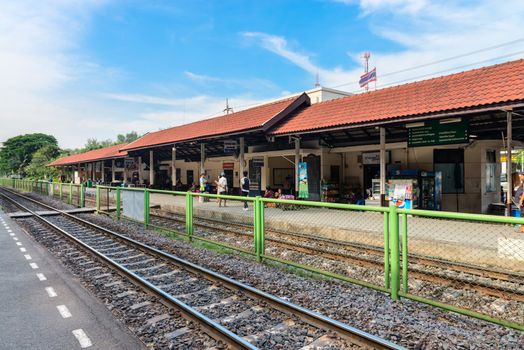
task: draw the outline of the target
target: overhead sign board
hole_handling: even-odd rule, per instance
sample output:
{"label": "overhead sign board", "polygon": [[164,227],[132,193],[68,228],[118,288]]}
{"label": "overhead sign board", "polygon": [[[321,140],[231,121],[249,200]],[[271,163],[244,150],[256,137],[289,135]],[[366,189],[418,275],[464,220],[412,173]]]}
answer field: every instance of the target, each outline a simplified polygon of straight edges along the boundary
{"label": "overhead sign board", "polygon": [[225,140],[224,143],[224,153],[235,153],[238,147],[237,141],[235,140]]}
{"label": "overhead sign board", "polygon": [[[362,154],[362,164],[367,165],[373,165],[380,164],[380,152],[365,152],[363,153]],[[385,156],[386,154],[386,163],[389,164],[390,156],[390,151],[386,151]]]}
{"label": "overhead sign board", "polygon": [[463,121],[450,123],[443,123],[437,120],[437,121],[427,121],[424,126],[409,128],[408,131],[408,147],[416,147],[436,145],[467,143],[469,140],[468,125],[467,121]]}

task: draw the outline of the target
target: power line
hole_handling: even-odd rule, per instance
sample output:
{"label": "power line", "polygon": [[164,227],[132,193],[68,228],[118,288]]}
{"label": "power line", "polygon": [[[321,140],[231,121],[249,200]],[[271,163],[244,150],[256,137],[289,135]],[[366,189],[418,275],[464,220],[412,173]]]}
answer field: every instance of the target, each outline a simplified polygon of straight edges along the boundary
{"label": "power line", "polygon": [[[506,46],[521,42],[524,42],[524,37],[517,39],[507,42],[487,47],[458,55],[453,56],[415,66],[395,71],[379,75],[381,77],[385,77],[417,69],[422,68],[436,64],[441,63],[468,56],[483,52],[488,51]],[[358,83],[358,81],[354,81],[356,82],[352,82],[336,85],[331,88],[336,88],[352,84]]]}
{"label": "power line", "polygon": [[[521,54],[524,54],[524,50],[516,52],[496,57],[485,60],[475,62],[439,71],[413,77],[381,85],[378,87],[384,87],[398,84],[416,79],[424,78],[433,75],[445,73],[459,69],[468,67],[474,65],[491,62],[492,61],[513,56]],[[353,93],[361,91],[357,90]]]}
{"label": "power line", "polygon": [[[449,57],[443,59],[396,71],[383,74],[379,77],[385,77],[429,66],[436,64],[445,62],[479,53],[491,50],[520,42],[524,42],[524,37],[500,44],[480,49],[466,53]],[[448,72],[478,64],[487,63],[496,60],[513,56],[520,54],[524,54],[524,50],[476,62],[458,66],[452,68],[404,79],[385,84],[379,85],[379,87],[385,87],[397,84],[438,74],[442,74]],[[206,116],[198,120],[208,119],[208,118],[222,115],[227,110],[224,110],[219,112],[213,113]],[[236,106],[237,109],[245,109],[259,105],[261,103],[256,103],[254,104],[249,104]],[[359,83],[355,81],[330,87],[331,88],[338,88],[344,86]],[[357,93],[363,90],[355,90],[350,93]]]}

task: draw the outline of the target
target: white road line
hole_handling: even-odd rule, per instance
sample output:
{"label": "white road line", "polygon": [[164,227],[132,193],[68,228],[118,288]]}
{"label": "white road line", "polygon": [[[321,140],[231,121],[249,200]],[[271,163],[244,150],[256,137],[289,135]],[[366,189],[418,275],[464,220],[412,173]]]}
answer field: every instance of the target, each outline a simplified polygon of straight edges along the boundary
{"label": "white road line", "polygon": [[81,347],[82,348],[86,348],[92,346],[92,342],[91,341],[86,334],[82,329],[77,329],[72,331],[73,334],[79,342]]}
{"label": "white road line", "polygon": [[36,275],[40,281],[44,281],[47,280],[47,279],[43,273],[37,273]]}
{"label": "white road line", "polygon": [[60,314],[63,318],[68,318],[72,317],[72,315],[68,309],[65,305],[58,305],[57,308]]}
{"label": "white road line", "polygon": [[14,232],[10,229],[7,229],[7,232],[12,233],[10,232]]}
{"label": "white road line", "polygon": [[38,269],[38,265],[35,263],[31,263],[28,265],[30,265],[32,269]]}
{"label": "white road line", "polygon": [[22,246],[22,243],[20,242],[16,242],[17,247],[18,246]]}
{"label": "white road line", "polygon": [[8,234],[12,237],[16,235],[13,233]]}
{"label": "white road line", "polygon": [[13,237],[13,240],[18,241],[18,238],[17,237]]}
{"label": "white road line", "polygon": [[19,248],[21,252],[25,253],[26,252],[26,248],[22,248],[24,247],[20,248]]}
{"label": "white road line", "polygon": [[25,254],[24,256],[26,259],[27,260],[31,260],[32,258],[29,254]]}
{"label": "white road line", "polygon": [[46,287],[45,289],[49,297],[52,298],[57,296],[57,294],[53,287]]}

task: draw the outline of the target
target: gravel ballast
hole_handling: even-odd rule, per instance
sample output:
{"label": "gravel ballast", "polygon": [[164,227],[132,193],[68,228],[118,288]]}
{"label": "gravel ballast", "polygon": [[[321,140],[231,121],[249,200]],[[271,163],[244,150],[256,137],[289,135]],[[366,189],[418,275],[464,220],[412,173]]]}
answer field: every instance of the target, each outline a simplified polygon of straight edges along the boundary
{"label": "gravel ballast", "polygon": [[[194,247],[189,243],[165,237],[154,231],[144,229],[141,225],[126,221],[116,221],[106,216],[93,214],[81,214],[83,218],[103,225],[113,230],[186,259],[290,301],[409,348],[422,349],[524,349],[524,333],[514,330],[457,314],[448,312],[420,303],[408,300],[392,301],[387,294],[339,281],[317,278],[306,278],[289,272],[285,269],[257,263],[250,259],[234,254],[223,254],[210,250]],[[42,199],[52,205],[63,207],[62,203],[47,197],[42,197],[33,194],[34,198]]]}

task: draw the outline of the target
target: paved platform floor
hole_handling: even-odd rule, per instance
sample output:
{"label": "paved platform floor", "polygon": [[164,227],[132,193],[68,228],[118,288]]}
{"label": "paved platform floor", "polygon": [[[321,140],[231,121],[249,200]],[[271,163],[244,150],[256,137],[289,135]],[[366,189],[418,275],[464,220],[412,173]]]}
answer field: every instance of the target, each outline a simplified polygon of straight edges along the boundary
{"label": "paved platform floor", "polygon": [[0,211],[0,329],[1,349],[135,349],[145,348],[121,323],[114,319],[109,310],[74,279],[47,250],[34,241],[11,219]]}

